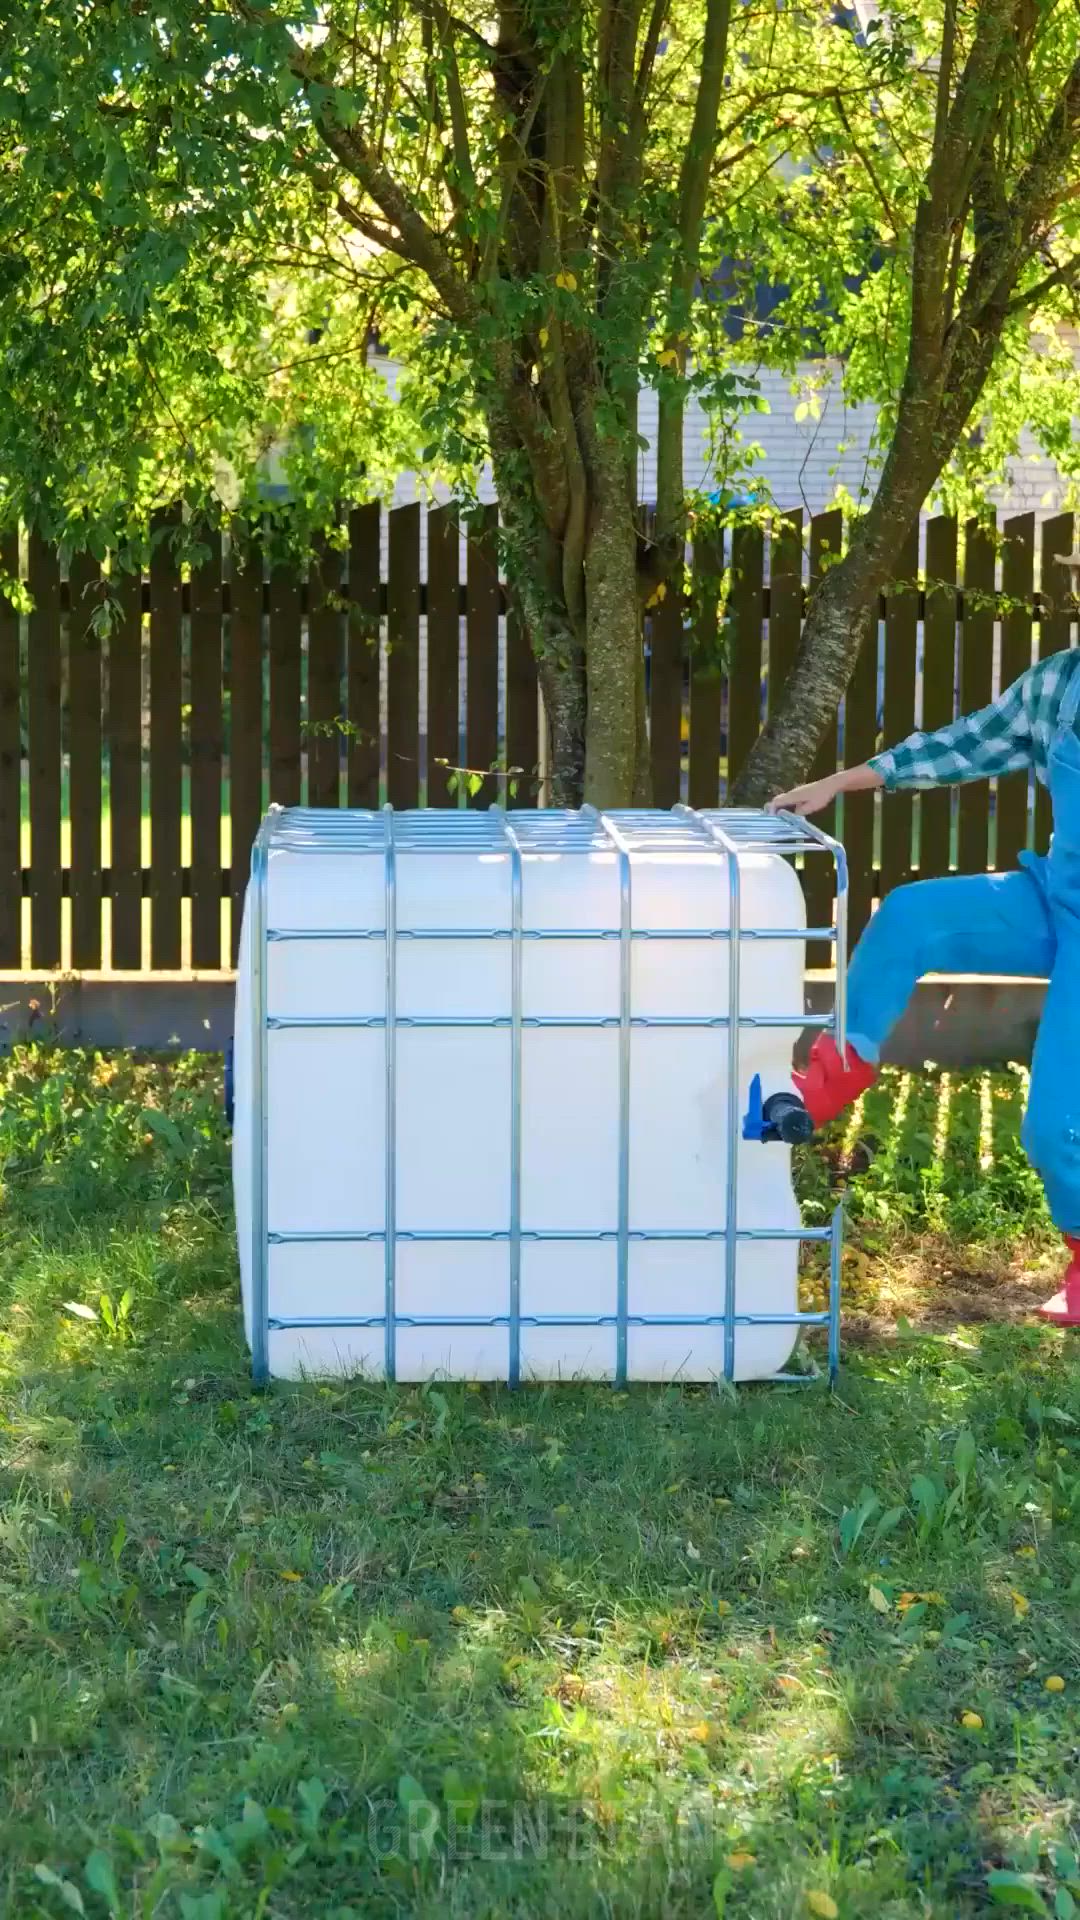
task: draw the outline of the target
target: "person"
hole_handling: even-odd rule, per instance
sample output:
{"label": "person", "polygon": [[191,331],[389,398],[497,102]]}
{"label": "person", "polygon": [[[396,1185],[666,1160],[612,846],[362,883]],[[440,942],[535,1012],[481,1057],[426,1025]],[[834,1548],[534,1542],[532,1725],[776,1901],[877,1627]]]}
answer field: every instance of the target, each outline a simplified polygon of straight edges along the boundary
{"label": "person", "polygon": [[843,1059],[831,1035],[819,1034],[797,1088],[816,1128],[826,1126],[875,1082],[882,1047],[922,974],[961,973],[1046,977],[1049,982],[1033,1056],[1022,1143],[1044,1186],[1049,1210],[1070,1255],[1060,1290],[1038,1310],[1055,1325],[1080,1326],[1080,724],[1080,650],[1054,654],[1030,669],[989,706],[932,732],[918,732],[862,765],[777,796],[769,809],[812,817],[840,795],[862,791],[924,790],[1032,769],[1050,793],[1054,828],[1048,854],[1022,853],[1018,871],[957,876],[915,882],[887,893],[855,948],[848,973],[848,1039]]}

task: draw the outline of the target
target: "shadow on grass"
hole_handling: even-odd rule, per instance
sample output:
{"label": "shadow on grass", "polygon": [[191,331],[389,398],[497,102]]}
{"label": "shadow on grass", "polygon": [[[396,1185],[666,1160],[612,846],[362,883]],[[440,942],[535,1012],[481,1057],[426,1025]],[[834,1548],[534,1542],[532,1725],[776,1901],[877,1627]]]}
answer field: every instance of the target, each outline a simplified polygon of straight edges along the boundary
{"label": "shadow on grass", "polygon": [[[811,1911],[959,1919],[989,1911],[989,1874],[1012,1870],[1049,1913],[1069,1874],[1047,1849],[1069,1839],[1080,1734],[1080,1369],[1061,1335],[992,1328],[861,1352],[837,1393],[564,1387],[521,1391],[312,1385],[251,1395],[239,1334],[223,1143],[196,1089],[168,1102],[177,1138],[142,1122],[108,1214],[85,1203],[105,1162],[95,1120],[43,1207],[39,1174],[10,1199],[0,1249],[6,1303],[0,1437],[0,1904],[12,1915],[159,1913],[191,1920],[300,1915],[745,1916],[776,1920]],[[102,1317],[101,1293],[128,1312]]]}

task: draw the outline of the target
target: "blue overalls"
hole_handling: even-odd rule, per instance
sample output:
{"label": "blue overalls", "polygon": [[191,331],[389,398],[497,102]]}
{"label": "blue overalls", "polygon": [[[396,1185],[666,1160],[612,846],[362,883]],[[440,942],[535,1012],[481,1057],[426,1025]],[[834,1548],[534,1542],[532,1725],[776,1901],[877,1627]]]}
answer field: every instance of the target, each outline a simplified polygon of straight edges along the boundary
{"label": "blue overalls", "polygon": [[1022,1134],[1025,1150],[1042,1179],[1053,1221],[1065,1235],[1080,1236],[1080,744],[1075,725],[1080,704],[1080,674],[1074,675],[1063,699],[1046,775],[1053,809],[1053,835],[1048,855],[1021,854],[1019,872],[949,877],[910,884],[887,894],[856,947],[849,970],[848,1039],[862,1059],[876,1064],[884,1040],[901,1016],[918,980],[926,973],[993,974],[1050,978],[1032,1063],[1029,1103]]}

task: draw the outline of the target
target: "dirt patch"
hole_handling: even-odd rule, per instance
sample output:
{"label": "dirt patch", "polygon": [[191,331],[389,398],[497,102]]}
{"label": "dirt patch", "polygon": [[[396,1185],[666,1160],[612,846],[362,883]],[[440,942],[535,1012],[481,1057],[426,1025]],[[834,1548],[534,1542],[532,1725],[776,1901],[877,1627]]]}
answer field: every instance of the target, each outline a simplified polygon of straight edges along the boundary
{"label": "dirt patch", "polygon": [[997,1254],[993,1248],[972,1249],[945,1242],[924,1240],[894,1249],[885,1257],[853,1249],[844,1268],[852,1267],[844,1311],[844,1336],[856,1340],[879,1340],[896,1336],[898,1323],[905,1320],[912,1329],[933,1332],[990,1322],[1013,1324],[1033,1321],[1038,1307],[1056,1288],[1064,1265],[1061,1254],[1042,1243]]}

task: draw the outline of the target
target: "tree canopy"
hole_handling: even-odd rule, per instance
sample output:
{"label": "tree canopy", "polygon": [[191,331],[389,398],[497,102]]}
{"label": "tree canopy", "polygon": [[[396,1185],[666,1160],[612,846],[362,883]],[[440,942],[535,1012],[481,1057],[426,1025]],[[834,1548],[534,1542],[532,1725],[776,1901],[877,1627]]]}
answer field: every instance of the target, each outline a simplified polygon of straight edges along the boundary
{"label": "tree canopy", "polygon": [[[284,532],[299,540],[331,522],[340,501],[374,494],[404,465],[437,470],[467,492],[489,456],[499,492],[506,568],[536,652],[552,731],[558,797],[612,803],[646,796],[641,630],[649,600],[680,589],[687,516],[710,508],[687,497],[683,469],[684,408],[694,393],[708,415],[716,490],[745,474],[758,362],[793,366],[811,349],[841,358],[848,395],[877,399],[890,449],[910,428],[912,349],[971,366],[929,435],[938,463],[916,462],[888,525],[950,468],[953,484],[979,479],[1030,412],[1054,448],[1065,446],[1076,379],[1032,351],[1032,321],[1051,338],[1071,295],[1074,16],[1057,0],[995,0],[895,9],[869,33],[822,0],[792,10],[720,0],[515,0],[503,5],[402,0],[10,0],[0,30],[0,518],[22,517],[70,544],[134,558],[153,507],[184,495],[192,521],[257,512],[268,451],[284,446],[291,496]],[[657,497],[639,500],[638,395],[644,385],[658,395]],[[813,714],[843,689],[836,645],[810,674]],[[376,332],[404,365],[395,397],[370,360]],[[762,322],[753,290],[765,282],[786,292]],[[994,432],[965,445],[966,424],[989,405]],[[790,731],[758,769],[764,779],[793,751]],[[1003,301],[984,268],[1002,259]]]}

